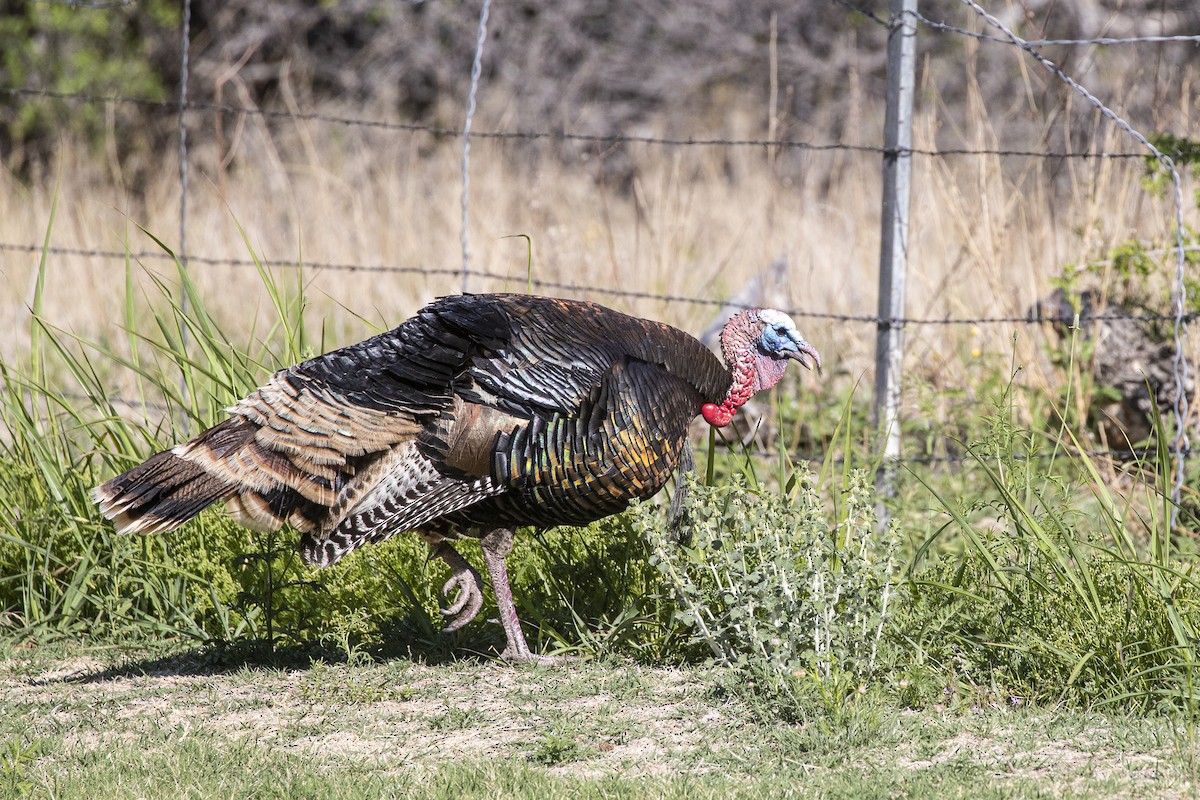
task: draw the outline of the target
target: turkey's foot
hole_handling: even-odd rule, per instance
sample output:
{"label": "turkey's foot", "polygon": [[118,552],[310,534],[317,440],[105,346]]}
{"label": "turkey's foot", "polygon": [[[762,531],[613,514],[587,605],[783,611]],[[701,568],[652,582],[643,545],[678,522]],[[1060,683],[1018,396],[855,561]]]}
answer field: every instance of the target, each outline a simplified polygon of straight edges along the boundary
{"label": "turkey's foot", "polygon": [[[442,592],[449,604],[440,611],[447,621],[442,630],[446,634],[460,629],[472,620],[478,613],[483,603],[483,586],[480,574],[447,542],[441,542],[433,548],[435,554],[449,565],[453,573],[451,577],[442,588]],[[452,592],[458,592],[453,600],[450,600]]]}
{"label": "turkey's foot", "polygon": [[501,659],[513,664],[536,664],[544,666],[552,666],[561,665],[575,661],[576,657],[564,655],[553,655],[535,654],[528,650],[512,652],[512,647],[507,647],[500,655]]}
{"label": "turkey's foot", "polygon": [[531,662],[548,663],[549,658],[533,654],[527,645],[515,607],[506,571],[505,559],[513,548],[513,530],[498,528],[490,531],[481,538],[481,548],[496,598],[501,624],[505,631],[507,644],[500,656],[503,660],[514,662]]}

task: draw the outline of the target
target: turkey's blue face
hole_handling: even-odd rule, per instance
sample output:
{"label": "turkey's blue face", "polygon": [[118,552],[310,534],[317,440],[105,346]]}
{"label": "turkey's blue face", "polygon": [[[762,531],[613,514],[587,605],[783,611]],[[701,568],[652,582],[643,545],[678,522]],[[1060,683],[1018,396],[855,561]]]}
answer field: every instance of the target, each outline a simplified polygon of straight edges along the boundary
{"label": "turkey's blue face", "polygon": [[820,372],[821,360],[817,350],[799,334],[793,321],[788,315],[778,311],[767,309],[759,312],[759,318],[764,327],[759,342],[759,347],[764,354],[776,360],[791,359],[796,360],[805,367],[811,369],[814,363]]}

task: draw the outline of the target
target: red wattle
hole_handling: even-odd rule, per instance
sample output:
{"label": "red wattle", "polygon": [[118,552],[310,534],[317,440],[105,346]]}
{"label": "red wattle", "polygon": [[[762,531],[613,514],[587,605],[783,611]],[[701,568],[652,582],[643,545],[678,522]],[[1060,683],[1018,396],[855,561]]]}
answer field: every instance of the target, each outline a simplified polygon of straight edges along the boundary
{"label": "red wattle", "polygon": [[701,411],[703,417],[709,424],[715,427],[724,427],[730,423],[734,415],[733,409],[723,405],[719,406],[712,403],[707,403],[702,406]]}

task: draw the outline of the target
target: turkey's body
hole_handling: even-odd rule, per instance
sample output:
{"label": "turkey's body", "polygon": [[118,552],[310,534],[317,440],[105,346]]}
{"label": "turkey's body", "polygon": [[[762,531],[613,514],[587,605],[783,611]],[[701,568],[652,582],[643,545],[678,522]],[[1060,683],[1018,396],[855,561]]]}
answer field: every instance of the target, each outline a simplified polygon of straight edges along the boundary
{"label": "turkey's body", "polygon": [[[730,390],[731,372],[696,339],[668,325],[628,316],[591,303],[515,295],[465,295],[439,299],[392,331],[283,370],[230,410],[232,418],[97,488],[96,500],[120,530],[150,532],[171,529],[220,499],[243,524],[268,529],[291,523],[303,532],[301,549],[308,562],[327,566],[360,545],[404,531],[419,531],[455,571],[445,590],[460,589],[459,603],[451,605],[452,627],[462,626],[478,609],[479,576],[445,540],[466,534],[481,537],[493,584],[505,579],[503,563],[514,526],[584,523],[621,511],[633,500],[652,496],[674,471],[689,423],[706,404],[720,404]],[[510,657],[529,657],[514,614],[505,621]]]}

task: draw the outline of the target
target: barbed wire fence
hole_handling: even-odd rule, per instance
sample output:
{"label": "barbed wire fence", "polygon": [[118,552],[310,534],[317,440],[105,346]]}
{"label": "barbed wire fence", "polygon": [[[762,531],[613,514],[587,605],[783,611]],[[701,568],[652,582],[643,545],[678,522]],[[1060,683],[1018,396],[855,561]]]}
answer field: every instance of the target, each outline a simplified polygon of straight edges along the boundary
{"label": "barbed wire fence", "polygon": [[[926,17],[913,7],[905,12],[911,25],[940,35],[959,36],[1019,49],[1086,100],[1127,135],[1132,145],[1129,151],[1011,148],[936,148],[805,141],[783,138],[686,138],[621,134],[595,134],[545,130],[475,130],[473,125],[485,51],[490,0],[482,0],[474,50],[463,128],[388,121],[305,110],[275,110],[188,98],[190,0],[184,0],[181,34],[181,78],[176,99],[163,101],[114,95],[55,91],[35,86],[0,87],[0,94],[21,98],[46,98],[83,105],[128,105],[177,116],[180,165],[180,202],[179,251],[176,256],[160,251],[127,252],[100,248],[48,246],[39,242],[0,242],[0,252],[57,254],[116,260],[179,258],[185,268],[194,265],[256,268],[254,260],[212,257],[187,248],[189,147],[186,119],[189,114],[240,115],[296,122],[311,122],[403,134],[423,133],[436,138],[462,140],[462,264],[458,266],[304,262],[305,270],[419,275],[443,278],[450,286],[456,277],[465,291],[471,279],[486,281],[521,280],[541,291],[564,291],[594,297],[640,299],[714,307],[738,306],[720,298],[653,292],[505,274],[472,268],[469,253],[470,194],[469,161],[471,140],[580,142],[604,145],[638,145],[698,148],[755,148],[815,152],[847,152],[878,155],[882,160],[904,157],[943,158],[1017,157],[1053,160],[1154,159],[1170,174],[1173,188],[1175,241],[1172,247],[1146,250],[1146,254],[1175,257],[1171,314],[1095,313],[1090,321],[1170,322],[1175,351],[1173,370],[1175,404],[1172,410],[1175,500],[1177,505],[1184,476],[1184,460],[1193,455],[1187,433],[1189,365],[1183,351],[1188,325],[1197,314],[1188,311],[1187,280],[1188,254],[1200,249],[1186,242],[1181,177],[1170,155],[1157,149],[1150,140],[1042,54],[1041,47],[1106,47],[1151,44],[1200,45],[1200,35],[1108,37],[1069,39],[1022,39],[974,0],[960,0],[964,7],[1000,35],[977,31]],[[806,308],[787,309],[794,317],[890,327],[1010,324],[1039,324],[1048,321],[1026,315],[920,318],[900,313],[838,314]],[[843,0],[830,0],[836,6],[889,30],[906,21],[894,12],[886,18],[872,8]],[[92,13],[129,6],[132,1],[41,0]],[[926,464],[962,461],[962,456],[903,456],[904,463]],[[1090,455],[1120,458],[1138,454],[1128,449],[1090,450]],[[133,407],[145,405],[141,400],[110,398],[113,402]],[[272,261],[274,267],[300,268],[298,261]],[[818,454],[797,454],[797,458],[821,459]]]}
{"label": "barbed wire fence", "polygon": [[1013,44],[1029,54],[1042,66],[1080,95],[1102,115],[1148,151],[1171,175],[1175,215],[1176,273],[1172,299],[1175,310],[1173,325],[1173,340],[1175,355],[1172,367],[1175,388],[1173,408],[1174,436],[1172,450],[1175,463],[1175,473],[1172,483],[1172,504],[1169,528],[1174,529],[1180,504],[1185,474],[1185,458],[1189,445],[1187,432],[1188,404],[1186,393],[1188,366],[1184,351],[1185,319],[1187,300],[1184,206],[1181,177],[1173,160],[1149,141],[1147,137],[1118,115],[1041,53],[1037,48],[1019,37],[1008,27],[973,0],[960,0],[968,7],[1005,36]]}

